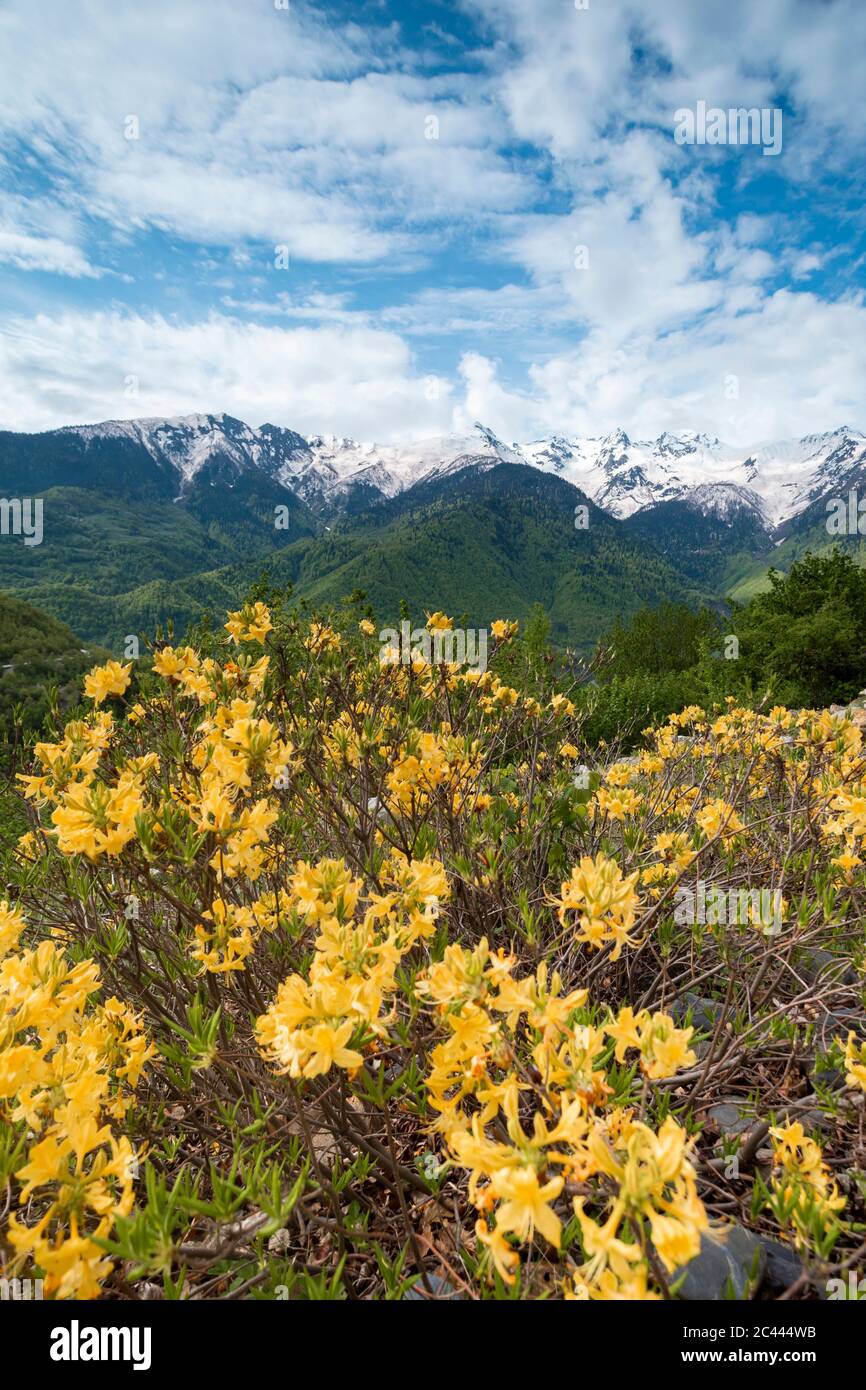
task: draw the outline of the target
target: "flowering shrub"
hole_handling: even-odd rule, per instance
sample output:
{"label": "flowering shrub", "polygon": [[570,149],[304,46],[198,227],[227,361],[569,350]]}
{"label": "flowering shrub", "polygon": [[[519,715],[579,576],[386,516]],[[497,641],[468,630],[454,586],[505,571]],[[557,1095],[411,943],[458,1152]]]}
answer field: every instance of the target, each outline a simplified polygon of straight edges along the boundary
{"label": "flowering shrub", "polygon": [[[4,1269],[35,1268],[58,1298],[157,1289],[165,1297],[401,1297],[412,1283],[469,1298],[673,1298],[703,1242],[736,1222],[793,1245],[803,1262],[802,1293],[808,1297],[860,1240],[866,1040],[858,969],[863,956],[866,760],[858,727],[824,713],[689,708],[646,734],[633,758],[587,746],[578,692],[551,676],[518,677],[515,624],[493,623],[489,669],[380,661],[375,623],[344,614],[309,620],[257,599],[191,646],[156,645],[148,672],[112,661],[85,678],[86,711],[36,748],[20,786],[31,821],[6,870],[14,905],[0,908],[0,1160],[13,1204],[3,1228]],[[759,912],[734,923],[679,923],[675,893],[698,881],[730,891],[772,888],[784,903],[782,930],[770,932]],[[720,1130],[712,1112],[719,1098],[735,1099],[749,1119],[743,1137]]]}
{"label": "flowering shrub", "polygon": [[30,950],[21,947],[24,919],[0,902],[0,1100],[5,1112],[7,1155],[13,1155],[21,1202],[35,1207],[35,1220],[9,1219],[7,1235],[18,1260],[32,1259],[44,1274],[45,1292],[62,1297],[97,1297],[103,1279],[113,1270],[99,1241],[111,1231],[115,1217],[128,1215],[132,1208],[134,1151],[127,1136],[114,1133],[127,1114],[134,1088],[153,1053],[136,1015],[114,997],[97,1006],[89,998],[100,982],[97,967],[88,959],[73,965],[58,941],[44,940]]}

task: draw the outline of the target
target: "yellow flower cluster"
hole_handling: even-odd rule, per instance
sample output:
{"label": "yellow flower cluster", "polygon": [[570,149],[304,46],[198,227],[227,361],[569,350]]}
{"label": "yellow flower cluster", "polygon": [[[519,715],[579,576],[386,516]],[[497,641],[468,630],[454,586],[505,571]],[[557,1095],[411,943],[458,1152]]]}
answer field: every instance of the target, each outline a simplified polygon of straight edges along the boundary
{"label": "yellow flower cluster", "polygon": [[272,630],[271,616],[265,604],[259,601],[238,611],[230,613],[225,627],[234,642],[264,642],[268,632]]}
{"label": "yellow flower cluster", "polygon": [[47,800],[56,802],[67,787],[83,782],[92,775],[99,762],[101,754],[108,745],[114,726],[113,716],[108,712],[94,716],[89,722],[73,721],[66,725],[63,738],[59,744],[37,742],[34,750],[36,758],[46,771],[40,775],[20,775],[25,795],[40,805]]}
{"label": "yellow flower cluster", "polygon": [[[137,841],[148,860],[189,856],[205,836],[210,847],[209,865],[219,882],[243,877],[254,883],[269,861],[271,832],[280,811],[275,791],[289,786],[294,750],[261,710],[270,657],[243,657],[222,664],[187,647],[160,646],[154,652],[153,671],[166,682],[191,740],[188,758],[171,762],[164,775],[156,752],[125,756],[129,728],[136,729],[140,748],[147,748],[153,725],[163,720],[167,705],[158,696],[132,710],[128,727],[117,725],[111,714],[96,710],[85,720],[69,722],[59,743],[37,743],[35,753],[43,772],[21,778],[26,796],[38,806],[52,806],[50,821],[62,854],[115,858]],[[210,972],[238,969],[263,925],[268,926],[266,905],[238,906],[218,899],[197,927],[193,956]],[[272,626],[268,608],[259,602],[231,616],[227,625],[234,642],[262,641]],[[90,673],[88,688],[96,701],[125,687],[129,669],[110,663]]]}
{"label": "yellow flower cluster", "polygon": [[[170,962],[177,1020],[202,982],[242,1045],[263,1108],[284,1105],[287,1076],[326,1117],[329,1094],[350,1087],[342,1148],[358,1140],[356,1100],[377,1096],[374,1072],[387,1059],[402,1113],[393,1161],[405,1166],[421,1114],[470,1202],[482,1273],[537,1294],[554,1260],[566,1299],[654,1298],[698,1250],[709,1220],[698,1194],[689,1133],[668,1111],[684,1094],[659,1084],[694,1067],[693,1032],[656,1007],[699,980],[757,979],[750,1035],[756,1053],[796,985],[765,968],[767,948],[758,932],[741,933],[730,957],[722,931],[678,931],[685,922],[719,926],[719,918],[675,915],[673,892],[693,881],[730,894],[784,885],[795,908],[789,930],[818,942],[822,920],[855,919],[866,831],[866,767],[860,730],[836,716],[690,708],[648,733],[646,748],[605,768],[585,746],[580,714],[541,674],[525,695],[490,670],[379,661],[369,618],[347,634],[327,621],[284,619],[258,601],[232,613],[207,655],[159,643],[136,683],[140,699],[121,721],[104,704],[128,692],[131,668],[111,661],[86,677],[89,713],[35,748],[36,767],[21,781],[34,816],[17,858],[33,898],[54,869],[74,877],[59,855],[85,858],[79,878],[99,891],[96,909],[70,932],[80,944],[97,920],[101,931],[133,888],[146,903],[116,949],[147,963]],[[28,1211],[9,1225],[17,1259],[30,1255],[60,1296],[91,1296],[111,1267],[99,1243],[132,1205],[132,1145],[114,1133],[151,1051],[135,1014],[118,1001],[91,1002],[99,981],[94,962],[67,960],[57,937],[24,950],[20,914],[0,907],[0,1116],[27,1138],[17,1178]],[[844,1205],[820,1150],[796,1123],[772,1131],[777,1158],[768,1201],[778,1220],[814,1253]],[[866,1090],[866,1044],[852,1033],[843,1045],[848,1084]],[[593,760],[592,789],[575,798],[574,763]],[[633,945],[643,946],[633,970],[605,968]],[[800,855],[805,844],[816,893],[803,895]],[[502,619],[491,627],[496,644],[510,643],[517,626]],[[441,612],[428,615],[429,632],[447,633],[453,621]],[[503,674],[521,670],[521,649],[496,663]],[[765,897],[752,895],[748,912],[759,928]],[[771,894],[774,926],[788,905]],[[544,1259],[520,1261],[536,1239]],[[631,1007],[615,995],[627,978]],[[227,1048],[211,1064],[229,1065]]]}
{"label": "yellow flower cluster", "polygon": [[460,811],[465,801],[471,798],[480,763],[480,754],[476,747],[443,731],[439,733],[413,731],[396,758],[387,777],[388,806],[411,815],[423,809],[436,793],[444,794],[455,813]]}
{"label": "yellow flower cluster", "polygon": [[261,896],[250,905],[237,905],[220,898],[214,900],[210,909],[201,913],[204,920],[194,928],[195,944],[191,951],[192,958],[199,961],[204,971],[214,974],[221,974],[243,970],[245,961],[263,931],[274,932],[280,920],[278,894],[270,893]]}
{"label": "yellow flower cluster", "polygon": [[[293,750],[269,720],[255,716],[256,700],[236,698],[228,705],[221,705],[198,726],[199,740],[193,749],[191,761],[198,774],[197,782],[183,789],[196,830],[212,835],[215,845],[210,864],[219,879],[244,877],[255,883],[264,869],[271,829],[278,817],[277,802],[269,795],[255,796],[255,790],[269,793],[274,785],[287,784]],[[244,796],[249,793],[251,798],[244,804]]]}
{"label": "yellow flower cluster", "polygon": [[6,1236],[21,1262],[28,1256],[45,1272],[45,1293],[63,1298],[95,1298],[112,1267],[98,1241],[109,1235],[117,1215],[128,1215],[132,1207],[135,1154],[127,1137],[116,1137],[109,1120],[122,1120],[144,1067],[153,1053],[135,1014],[117,999],[93,1005],[89,998],[99,988],[99,972],[90,959],[73,965],[50,939],[29,950],[19,943],[26,923],[6,902],[0,904],[0,1118],[27,1133],[27,1159],[16,1171],[20,1202],[27,1205],[29,1224],[11,1215]]}
{"label": "yellow flower cluster", "polygon": [[844,1063],[846,1071],[848,1085],[866,1091],[866,1042],[861,1042],[852,1030],[848,1035],[844,1051]]}
{"label": "yellow flower cluster", "polygon": [[856,840],[862,840],[866,833],[866,792],[859,787],[837,791],[830,803],[831,808],[839,814],[825,822],[825,833],[842,836],[850,846]]}
{"label": "yellow flower cluster", "polygon": [[352,876],[342,860],[325,859],[314,865],[298,862],[286,896],[290,906],[307,925],[316,927],[315,955],[307,977],[293,973],[280,984],[274,1004],[256,1022],[260,1050],[277,1070],[294,1078],[311,1078],[326,1073],[335,1065],[351,1072],[363,1063],[362,1054],[348,1045],[355,1036],[358,1046],[384,1034],[383,1005],[397,988],[396,971],[401,961],[417,942],[434,933],[440,903],[450,895],[446,878],[440,863],[395,856],[382,871],[383,893],[370,894],[360,923],[354,918],[364,886],[361,880]]}
{"label": "yellow flower cluster", "polygon": [[102,855],[117,856],[136,834],[136,818],[144,808],[144,776],[157,762],[155,755],[120,766],[115,776],[104,780],[98,776],[100,762],[110,746],[115,729],[113,717],[106,713],[92,715],[90,722],[74,721],[66,726],[63,739],[58,744],[38,743],[34,752],[46,771],[39,775],[19,775],[26,795],[38,805],[53,804],[55,808],[51,816],[60,850],[66,854],[83,854],[94,861]]}
{"label": "yellow flower cluster", "polygon": [[599,1127],[589,1136],[588,1147],[595,1164],[594,1171],[612,1178],[619,1188],[603,1224],[588,1216],[584,1197],[574,1201],[588,1260],[576,1275],[576,1296],[600,1299],[647,1297],[647,1255],[643,1240],[635,1239],[635,1232],[643,1232],[646,1220],[653,1248],[669,1275],[698,1254],[701,1234],[710,1224],[697,1192],[694,1170],[689,1158],[690,1143],[684,1130],[669,1116],[656,1134],[646,1125],[622,1114],[606,1132]]}
{"label": "yellow flower cluster", "polygon": [[594,815],[606,816],[615,821],[623,821],[637,813],[643,803],[643,797],[635,790],[625,787],[611,791],[603,785],[597,790],[590,803],[590,808]]}
{"label": "yellow flower cluster", "polygon": [[570,924],[570,912],[578,913],[575,925],[575,938],[597,949],[610,942],[615,944],[610,958],[617,961],[624,945],[631,943],[629,933],[635,922],[635,913],[641,902],[634,888],[639,876],[638,870],[625,877],[617,863],[601,852],[593,859],[585,855],[573,870],[570,879],[562,883],[560,896],[554,900],[559,920],[564,927]]}
{"label": "yellow flower cluster", "polygon": [[[599,1029],[574,1018],[588,998],[585,989],[563,994],[561,978],[542,963],[533,976],[513,978],[514,961],[482,940],[472,951],[455,944],[419,979],[418,992],[435,1006],[448,1036],[432,1050],[427,1086],[437,1118],[432,1128],[442,1134],[452,1160],[469,1172],[468,1194],[479,1215],[475,1233],[503,1281],[513,1283],[520,1256],[511,1239],[523,1245],[538,1233],[556,1249],[562,1244],[562,1219],[553,1206],[569,1184],[584,1185],[592,1178],[613,1177],[620,1191],[602,1228],[586,1214],[584,1197],[573,1199],[588,1258],[575,1283],[595,1298],[649,1296],[647,1251],[642,1222],[646,1217],[660,1258],[669,1271],[696,1255],[707,1218],[696,1191],[685,1132],[670,1118],[657,1134],[619,1107],[605,1111],[612,1091],[600,1062],[607,1035],[616,1038],[618,1054],[637,1046],[649,1076],[668,1076],[694,1059],[686,1047],[692,1030],[677,1030],[667,1016],[623,1012]],[[618,1233],[625,1222],[630,1241]]]}
{"label": "yellow flower cluster", "polygon": [[669,1015],[660,1012],[652,1013],[644,1009],[635,1015],[629,1006],[620,1009],[616,1021],[607,1025],[605,1030],[608,1035],[616,1039],[615,1058],[621,1063],[630,1049],[639,1051],[641,1071],[651,1079],[659,1079],[675,1075],[680,1069],[693,1066],[697,1055],[688,1047],[694,1028],[678,1029]]}
{"label": "yellow flower cluster", "polygon": [[314,621],[310,626],[309,633],[305,643],[307,650],[314,654],[340,651],[342,644],[342,640],[339,634],[330,625]]}
{"label": "yellow flower cluster", "polygon": [[121,667],[119,662],[112,660],[102,667],[97,667],[85,677],[84,686],[85,694],[94,700],[95,705],[99,705],[110,695],[122,695],[127,688],[130,679],[131,663]]}
{"label": "yellow flower cluster", "polygon": [[772,1191],[777,1200],[776,1211],[792,1226],[795,1242],[806,1249],[810,1243],[812,1218],[816,1216],[821,1226],[829,1225],[846,1204],[830,1174],[818,1144],[805,1134],[802,1123],[798,1121],[769,1130],[773,1143],[775,1172],[772,1182]]}
{"label": "yellow flower cluster", "polygon": [[120,772],[116,783],[112,785],[92,779],[69,786],[63,796],[61,802],[50,818],[57,830],[59,848],[66,854],[83,854],[94,861],[104,854],[116,857],[135,835],[135,820],[145,806],[141,775],[133,770],[127,769]]}
{"label": "yellow flower cluster", "polygon": [[709,840],[719,836],[724,840],[728,840],[744,829],[744,824],[732,806],[722,798],[717,798],[704,804],[698,812],[695,819],[698,825]]}

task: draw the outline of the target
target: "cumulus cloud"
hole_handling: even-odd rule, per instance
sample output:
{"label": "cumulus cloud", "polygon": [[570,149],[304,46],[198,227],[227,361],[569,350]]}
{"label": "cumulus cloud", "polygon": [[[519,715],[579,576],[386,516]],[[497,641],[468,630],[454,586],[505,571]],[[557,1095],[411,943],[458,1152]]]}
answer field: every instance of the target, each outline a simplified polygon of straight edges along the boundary
{"label": "cumulus cloud", "polygon": [[231,0],[211,0],[206,6],[162,0],[111,7],[110,16],[101,0],[86,0],[72,8],[58,0],[44,0],[36,13],[27,0],[10,0],[0,32],[0,59],[17,80],[0,93],[0,134],[34,147],[44,172],[62,181],[66,195],[88,215],[125,232],[154,228],[193,242],[234,247],[245,240],[289,247],[293,255],[311,262],[367,263],[406,253],[409,241],[395,220],[414,223],[480,216],[518,206],[529,184],[496,147],[503,126],[490,79],[459,74],[423,76],[402,70],[409,60],[387,28],[329,24],[324,13],[310,7],[239,6]]}
{"label": "cumulus cloud", "polygon": [[[454,14],[475,27],[464,47],[449,30],[452,14],[410,41],[399,2],[350,14],[336,7],[152,0],[151,4],[8,0],[0,24],[0,61],[17,79],[0,91],[0,136],[15,189],[0,224],[0,261],[15,272],[50,271],[61,286],[48,306],[18,290],[0,350],[0,400],[5,424],[32,427],[117,415],[227,409],[253,422],[267,416],[305,431],[335,431],[382,439],[462,427],[479,416],[508,439],[551,431],[598,433],[620,424],[636,435],[689,426],[741,441],[864,420],[857,396],[866,339],[858,263],[846,264],[845,184],[855,188],[866,123],[854,58],[866,41],[863,0],[731,0],[724,6],[695,5],[693,0],[610,0],[579,11],[567,0],[463,0]],[[723,106],[785,105],[782,156],[675,144],[672,113],[699,100]],[[270,274],[278,247],[289,252],[291,276]]]}
{"label": "cumulus cloud", "polygon": [[227,412],[256,425],[268,421],[293,427],[303,433],[338,431],[362,438],[384,439],[383,422],[391,436],[437,434],[448,421],[448,382],[431,394],[428,378],[417,372],[406,344],[394,333],[346,326],[288,329],[246,323],[216,314],[197,324],[179,325],[162,318],[99,312],[11,320],[0,335],[1,424],[31,430],[110,419],[187,414],[193,401],[201,412]]}
{"label": "cumulus cloud", "polygon": [[601,434],[626,421],[634,437],[653,438],[664,431],[699,427],[736,446],[863,422],[862,383],[866,362],[866,308],[862,296],[830,304],[811,294],[779,290],[742,313],[734,305],[706,318],[700,325],[667,334],[662,340],[640,334],[614,345],[600,335],[588,337],[576,352],[554,357],[532,368],[533,395],[547,421],[559,420],[563,432]]}
{"label": "cumulus cloud", "polygon": [[100,272],[91,266],[79,248],[55,237],[31,235],[16,229],[0,226],[0,263],[5,263],[27,271],[40,270],[73,277],[98,277]]}
{"label": "cumulus cloud", "polygon": [[333,432],[384,443],[470,429],[480,419],[506,440],[524,440],[548,433],[603,434],[626,421],[634,438],[652,438],[664,431],[699,427],[740,446],[860,421],[866,358],[866,306],[861,295],[832,305],[812,294],[784,289],[742,312],[727,305],[696,329],[681,329],[660,340],[638,330],[624,343],[591,333],[575,348],[532,361],[518,385],[509,379],[501,360],[473,351],[463,353],[454,374],[425,372],[403,336],[343,312],[327,326],[262,325],[215,313],[195,325],[120,313],[72,313],[11,320],[0,334],[0,426],[35,430],[101,419],[189,413],[193,402],[200,411],[227,412],[256,425],[268,420],[309,434]]}

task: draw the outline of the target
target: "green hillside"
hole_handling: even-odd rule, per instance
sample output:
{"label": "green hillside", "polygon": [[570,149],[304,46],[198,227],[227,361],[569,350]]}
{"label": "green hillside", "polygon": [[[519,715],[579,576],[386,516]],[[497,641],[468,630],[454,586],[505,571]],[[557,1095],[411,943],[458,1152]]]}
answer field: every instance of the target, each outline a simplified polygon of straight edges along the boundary
{"label": "green hillside", "polygon": [[[248,544],[245,561],[225,564],[224,536],[214,537],[212,553],[218,564],[203,564],[204,544],[189,543],[189,557],[199,568],[176,573],[183,558],[181,530],[170,531],[166,568],[161,567],[162,546],[149,550],[144,583],[121,585],[121,558],[108,547],[104,558],[94,543],[90,571],[70,568],[63,580],[46,568],[46,579],[15,587],[88,637],[116,649],[128,633],[148,631],[170,619],[179,632],[205,610],[220,613],[239,602],[263,570],[274,587],[293,586],[297,596],[321,607],[362,588],[382,622],[395,620],[404,601],[414,615],[437,607],[464,618],[468,626],[483,626],[499,616],[526,618],[535,604],[542,604],[552,619],[551,639],[587,649],[617,615],[626,616],[644,604],[706,598],[706,588],[683,575],[642,540],[632,538],[569,483],[525,467],[503,464],[487,470],[467,468],[459,475],[417,487],[391,502],[379,504],[314,536],[306,535],[281,549],[257,550]],[[584,531],[575,528],[575,506],[587,505],[590,523]],[[185,516],[174,523],[178,529],[190,525]]]}
{"label": "green hillside", "polygon": [[738,508],[725,517],[702,509],[686,500],[670,500],[631,515],[622,524],[630,539],[656,551],[686,577],[714,593],[722,594],[746,572],[750,571],[758,558],[766,555],[769,541],[766,525],[754,511],[745,507]]}
{"label": "green hillside", "polygon": [[32,730],[39,727],[49,707],[48,689],[55,688],[60,708],[68,708],[79,700],[81,676],[107,655],[102,648],[83,643],[61,622],[20,599],[0,594],[0,738],[8,737],[14,712],[18,710],[25,725]]}
{"label": "green hillside", "polygon": [[769,573],[770,568],[786,573],[807,554],[826,556],[839,549],[851,555],[856,564],[866,568],[866,541],[860,536],[830,535],[821,517],[814,521],[808,513],[802,524],[791,528],[788,535],[769,552],[747,566],[739,576],[732,577],[727,591],[729,597],[739,602],[746,602],[757,594],[768,592],[770,586]]}

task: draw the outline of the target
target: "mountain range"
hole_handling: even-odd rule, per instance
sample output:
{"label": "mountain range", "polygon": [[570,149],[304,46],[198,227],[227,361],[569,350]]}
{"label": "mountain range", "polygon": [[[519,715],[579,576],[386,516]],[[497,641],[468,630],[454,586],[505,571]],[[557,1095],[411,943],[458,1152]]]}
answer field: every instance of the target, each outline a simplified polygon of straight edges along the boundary
{"label": "mountain range", "polygon": [[695,506],[721,514],[730,508],[751,507],[769,530],[782,526],[831,489],[846,485],[849,474],[866,460],[866,435],[845,425],[829,432],[745,447],[728,446],[713,436],[689,431],[662,434],[655,441],[632,441],[622,428],[600,437],[557,437],[507,444],[479,422],[470,434],[441,436],[404,444],[377,444],[329,435],[305,437],[289,429],[267,423],[256,429],[226,414],[117,421],[69,427],[39,435],[0,435],[0,459],[13,440],[41,442],[58,452],[52,479],[69,484],[69,452],[78,451],[84,471],[98,477],[96,461],[114,448],[131,458],[139,450],[148,460],[137,468],[139,482],[170,487],[179,502],[199,484],[232,486],[238,480],[252,477],[286,488],[324,517],[345,510],[352,501],[392,498],[421,482],[457,473],[468,466],[523,464],[560,477],[578,487],[602,509],[620,519],[667,501],[691,499]]}
{"label": "mountain range", "polygon": [[[599,437],[565,437],[506,443],[481,423],[467,434],[383,446],[329,435],[307,436],[271,423],[254,428],[226,414],[114,421],[30,434],[0,431],[0,498],[44,498],[43,544],[25,547],[15,535],[0,535],[0,587],[62,619],[84,639],[116,646],[124,636],[170,618],[181,627],[204,609],[236,604],[262,570],[309,601],[330,602],[362,588],[382,620],[395,616],[402,599],[414,609],[443,607],[480,625],[498,616],[524,616],[537,601],[552,614],[554,637],[586,647],[617,613],[668,598],[715,603],[755,591],[771,563],[782,569],[807,548],[827,548],[827,500],[866,486],[866,435],[851,427],[739,449],[697,432],[664,433],[653,441],[632,441],[622,429]],[[579,506],[587,507],[585,531],[574,524]],[[837,538],[860,552],[859,536]]]}

